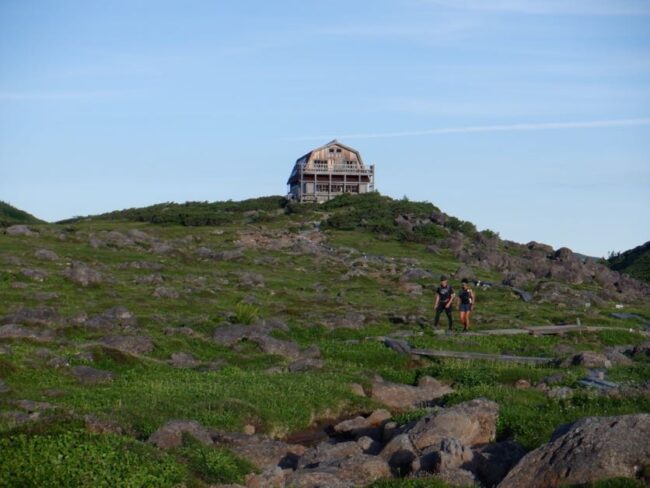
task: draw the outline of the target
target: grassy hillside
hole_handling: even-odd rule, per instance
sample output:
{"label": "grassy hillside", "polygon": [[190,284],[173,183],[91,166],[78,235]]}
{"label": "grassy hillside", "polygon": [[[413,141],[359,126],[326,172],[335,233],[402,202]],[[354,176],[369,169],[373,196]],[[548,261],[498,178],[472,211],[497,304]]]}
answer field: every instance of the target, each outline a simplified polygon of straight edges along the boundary
{"label": "grassy hillside", "polygon": [[633,277],[646,282],[650,282],[650,240],[644,244],[624,252],[613,255],[608,260],[609,266],[613,269],[620,272],[628,274]]}
{"label": "grassy hillside", "polygon": [[[531,278],[524,286],[535,298],[525,303],[507,286],[497,286],[507,274],[467,250],[524,259],[528,251],[541,257],[547,252],[499,240],[497,235],[443,214],[433,205],[372,195],[346,196],[319,207],[293,205],[277,197],[238,202],[164,204],[53,224],[34,225],[34,236],[0,236],[0,324],[19,324],[22,331],[7,328],[0,342],[0,486],[174,486],[183,481],[188,486],[241,482],[252,466],[225,448],[211,449],[186,441],[182,447],[163,452],[144,441],[157,429],[171,419],[193,419],[218,432],[240,431],[251,425],[260,433],[280,438],[311,428],[320,420],[354,415],[380,407],[373,399],[352,393],[350,383],[360,383],[367,391],[375,374],[398,383],[415,384],[421,376],[431,375],[453,386],[455,392],[441,400],[444,406],[483,396],[501,404],[498,439],[515,439],[529,449],[545,443],[556,426],[586,416],[650,411],[650,396],[641,389],[650,376],[650,363],[642,356],[608,370],[608,379],[625,385],[630,393],[604,396],[577,383],[585,373],[584,366],[534,366],[476,360],[411,358],[383,346],[382,336],[402,336],[420,348],[562,358],[583,350],[602,352],[612,346],[633,346],[643,342],[644,321],[633,317],[623,320],[610,316],[622,299],[626,310],[650,319],[648,296],[614,295],[594,278],[574,283],[559,274],[546,278]],[[496,285],[478,290],[473,329],[479,334],[437,334],[432,327],[433,286],[441,273],[453,275],[462,265],[479,279]],[[253,327],[261,321],[284,323],[270,334],[275,339],[296,344],[303,354],[319,351],[322,363],[299,370],[290,369],[293,359],[266,351],[251,340],[231,345],[215,340],[215,333],[232,324]],[[482,335],[482,331],[577,322],[609,328],[560,336]],[[518,379],[535,385],[550,377],[575,392],[570,398],[550,398],[542,388],[516,388]],[[109,379],[85,385],[75,375],[81,365],[112,375]],[[110,342],[117,336],[141,337],[152,346],[127,350]],[[109,435],[89,432],[88,416],[113,426]],[[395,412],[397,422],[407,422],[423,412]],[[558,262],[543,257],[554,271]]]}
{"label": "grassy hillside", "polygon": [[43,221],[38,219],[32,215],[13,206],[3,201],[0,201],[0,227],[4,226],[8,226],[16,224],[30,224],[43,223]]}

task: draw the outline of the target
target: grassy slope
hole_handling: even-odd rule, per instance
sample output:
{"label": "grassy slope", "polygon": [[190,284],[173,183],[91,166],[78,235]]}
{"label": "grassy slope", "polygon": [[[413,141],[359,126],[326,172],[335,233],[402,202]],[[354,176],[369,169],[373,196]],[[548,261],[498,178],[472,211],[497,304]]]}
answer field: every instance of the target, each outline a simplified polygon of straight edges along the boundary
{"label": "grassy slope", "polygon": [[608,260],[609,265],[612,269],[628,274],[633,277],[650,283],[650,241],[617,255],[612,256]]}
{"label": "grassy slope", "polygon": [[0,200],[0,226],[8,226],[16,224],[34,224],[43,223],[43,221],[38,219],[32,215]]}
{"label": "grassy slope", "polygon": [[[196,483],[239,480],[249,468],[224,452],[209,460],[196,445],[165,456],[140,442],[167,420],[190,417],[219,430],[239,430],[249,422],[265,433],[280,435],[307,427],[314,419],[373,409],[372,401],[352,395],[347,385],[354,381],[367,385],[375,372],[393,381],[413,383],[422,375],[431,374],[453,383],[457,392],[445,400],[448,404],[483,395],[500,402],[499,438],[515,438],[530,449],[544,443],[557,425],[589,415],[606,415],[650,410],[650,399],[646,396],[627,398],[598,398],[583,390],[571,400],[548,400],[540,391],[514,389],[514,381],[523,378],[534,382],[561,369],[453,360],[417,361],[394,353],[372,338],[399,329],[418,333],[422,328],[412,325],[397,327],[388,323],[388,313],[429,315],[433,294],[428,288],[420,298],[399,292],[397,278],[379,273],[341,281],[346,268],[313,255],[282,251],[249,250],[240,262],[201,262],[190,252],[160,257],[140,248],[90,248],[88,233],[139,228],[166,241],[194,235],[189,251],[201,245],[217,250],[232,249],[240,230],[304,229],[317,216],[307,213],[248,215],[228,210],[229,222],[218,226],[189,227],[102,219],[67,224],[68,239],[58,238],[62,227],[43,225],[39,237],[0,237],[0,253],[19,257],[26,266],[46,270],[50,275],[42,282],[29,282],[26,290],[10,286],[15,281],[29,281],[20,275],[21,266],[9,265],[0,269],[0,316],[22,305],[38,307],[34,292],[58,292],[58,298],[50,303],[64,316],[99,313],[115,305],[124,305],[136,314],[141,330],[153,338],[156,349],[146,357],[132,358],[107,353],[87,345],[104,334],[66,325],[58,333],[67,340],[47,345],[55,355],[66,357],[71,364],[86,364],[116,372],[117,378],[110,386],[80,387],[64,369],[52,368],[38,351],[43,345],[25,341],[10,343],[11,353],[0,357],[0,376],[13,391],[0,396],[0,410],[17,410],[10,402],[20,399],[48,401],[76,414],[72,419],[54,412],[23,435],[6,420],[0,420],[1,443],[16,453],[0,462],[0,485],[25,470],[21,460],[28,451],[47,459],[63,445],[83,445],[89,463],[98,463],[97,472],[114,484],[128,484],[125,480],[149,477],[156,486],[171,486],[181,478]],[[641,342],[641,337],[628,331],[641,325],[633,320],[616,322],[609,317],[613,302],[588,311],[556,309],[550,305],[525,304],[503,289],[481,291],[474,324],[480,329],[551,323],[580,317],[583,323],[618,325],[620,332],[560,337],[436,337],[428,330],[414,341],[417,345],[435,348],[552,356],[562,347],[598,350],[608,345]],[[211,334],[245,297],[253,295],[258,302],[257,311],[262,318],[281,317],[291,328],[277,337],[294,340],[304,347],[318,345],[326,363],[323,371],[269,374],[266,369],[286,362],[247,346],[234,351],[211,342]],[[425,243],[399,241],[399,235],[386,239],[361,230],[326,230],[329,245],[361,257],[363,253],[415,260],[423,268],[448,274],[460,265],[450,255],[427,253]],[[140,259],[164,264],[165,285],[181,291],[180,299],[162,299],[152,296],[154,286],[134,284],[135,278],[151,272],[121,266]],[[115,283],[83,289],[61,278],[60,272],[72,258],[102,269]],[[120,422],[134,435],[105,439],[82,433],[76,416],[88,413]],[[320,315],[358,309],[372,318],[363,330],[330,330],[318,325]],[[187,352],[204,361],[221,360],[228,365],[216,372],[172,368],[164,362],[175,352]],[[649,363],[637,361],[631,366],[613,368],[610,377],[634,385],[649,379]],[[265,288],[246,289],[237,285],[237,273],[243,269],[260,273],[267,279]],[[125,471],[113,469],[114,453],[132,449],[134,460]],[[89,474],[74,455],[63,467],[74,481]],[[164,335],[163,327],[188,325],[200,333],[192,337]],[[40,248],[52,249],[64,259],[58,262],[37,261],[33,253]],[[572,367],[562,383],[574,387],[583,370]],[[187,292],[191,278],[205,277],[206,285]],[[631,309],[650,317],[650,303],[636,303]],[[493,273],[477,270],[479,279],[497,279]],[[80,353],[94,351],[95,361],[90,364]],[[26,487],[45,478],[20,479]]]}

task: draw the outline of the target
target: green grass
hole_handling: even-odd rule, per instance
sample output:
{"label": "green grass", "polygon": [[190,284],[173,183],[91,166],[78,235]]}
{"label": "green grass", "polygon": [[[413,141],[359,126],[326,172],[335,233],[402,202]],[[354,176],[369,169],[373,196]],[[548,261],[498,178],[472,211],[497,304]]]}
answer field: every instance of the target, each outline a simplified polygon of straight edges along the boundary
{"label": "green grass", "polygon": [[[141,442],[169,419],[194,419],[215,430],[237,431],[250,422],[262,433],[280,436],[310,427],[316,420],[369,411],[378,406],[370,399],[353,395],[348,386],[352,381],[368,387],[375,373],[394,382],[414,384],[426,374],[452,385],[456,392],[443,402],[451,404],[483,395],[500,403],[499,439],[514,438],[530,449],[541,445],[558,425],[589,415],[609,415],[650,411],[649,397],[600,398],[577,384],[586,371],[579,367],[559,368],[477,361],[417,359],[395,353],[376,339],[395,332],[410,333],[409,343],[425,348],[551,357],[616,345],[635,345],[645,340],[638,332],[642,321],[613,319],[614,303],[606,301],[588,310],[556,307],[553,303],[524,303],[506,289],[478,290],[473,326],[476,331],[570,322],[617,327],[600,333],[568,334],[563,337],[434,335],[426,326],[390,324],[388,317],[394,313],[432,319],[433,290],[437,274],[452,274],[461,264],[449,251],[429,252],[426,245],[459,228],[468,242],[476,238],[475,229],[451,218],[447,227],[429,226],[406,236],[392,224],[395,215],[407,211],[425,217],[437,209],[432,205],[374,196],[359,199],[349,197],[318,207],[287,206],[277,198],[214,204],[163,205],[123,211],[60,225],[31,224],[40,234],[32,237],[0,236],[0,317],[23,306],[32,308],[50,304],[65,318],[56,326],[57,342],[42,344],[29,341],[2,341],[11,350],[0,357],[0,377],[12,390],[0,396],[0,411],[16,411],[13,401],[24,399],[50,402],[60,407],[31,430],[19,430],[6,419],[0,421],[3,476],[21,476],[24,487],[42,480],[38,470],[32,482],[21,461],[29,451],[46,458],[45,467],[75,480],[87,478],[100,487],[103,479],[118,487],[151,476],[151,487],[240,481],[249,468],[227,451],[207,449],[190,441],[177,451],[165,454]],[[212,341],[214,329],[231,321],[249,325],[259,319],[281,318],[290,328],[273,336],[298,343],[302,349],[317,345],[324,361],[324,369],[293,374],[283,370],[291,361],[262,353],[254,343],[243,343],[231,349]],[[249,249],[236,261],[198,260],[195,250],[202,245],[217,252],[235,248],[241,232],[257,231],[293,235],[314,228],[312,221],[328,219],[340,213],[341,218],[323,225],[326,244],[336,250],[332,255],[299,254],[293,249]],[[139,228],[158,239],[175,242],[192,235],[171,255],[154,255],[147,246],[91,248],[89,235]],[[134,330],[95,330],[73,324],[69,318],[81,313],[92,316],[120,304],[135,313],[138,324]],[[107,334],[145,334],[154,341],[154,351],[138,358],[119,353],[94,344]],[[113,383],[81,387],[64,368],[53,368],[42,348],[74,365],[84,364],[116,374]],[[67,411],[76,419],[87,413],[120,423],[133,437],[93,436],[68,423]],[[549,400],[537,389],[517,390],[513,385],[521,378],[534,384],[556,373],[565,373],[560,385],[576,388],[576,397],[566,401]],[[81,288],[60,275],[71,260],[79,260],[103,272],[108,281],[94,288]],[[135,284],[137,279],[155,272],[129,266],[138,260],[161,264],[164,285],[179,291],[179,299],[154,298],[155,285]],[[607,378],[635,388],[650,378],[647,361],[637,358],[632,365],[612,367]],[[418,282],[425,288],[421,296],[409,296],[400,289],[399,276],[411,266],[429,270],[435,278]],[[220,370],[176,369],[167,363],[172,354],[186,352],[201,362],[222,364]],[[360,329],[327,328],[328,318],[355,311],[367,317]],[[261,273],[267,283],[262,287],[241,286],[239,272]],[[396,480],[375,486],[445,486],[434,480]],[[20,274],[23,267],[43,269],[50,275],[42,282],[31,281]],[[650,318],[649,302],[626,303],[626,310]],[[349,269],[342,256],[354,258],[364,275],[344,279]],[[43,247],[59,254],[61,261],[40,261],[33,254]],[[112,469],[113,458],[124,449],[133,461],[126,467]],[[55,465],[54,452],[71,444],[73,457]],[[476,268],[478,279],[499,282],[503,277],[494,271]],[[166,335],[165,327],[192,327],[195,335]],[[397,414],[398,422],[414,421],[424,411]],[[38,292],[57,292],[58,298],[49,302],[38,301]],[[364,210],[372,210],[371,220],[358,220]],[[83,468],[98,463],[97,474]],[[591,285],[581,285],[585,291],[599,291]],[[17,281],[26,283],[26,288],[14,287]]]}
{"label": "green grass", "polygon": [[125,437],[108,434],[100,435],[90,434],[80,430],[71,430],[67,432],[36,435],[16,434],[0,438],[0,486],[14,486],[39,488],[44,486],[73,487],[87,486],[111,488],[116,486],[131,487],[173,487],[187,478],[187,470],[170,456],[140,442]]}

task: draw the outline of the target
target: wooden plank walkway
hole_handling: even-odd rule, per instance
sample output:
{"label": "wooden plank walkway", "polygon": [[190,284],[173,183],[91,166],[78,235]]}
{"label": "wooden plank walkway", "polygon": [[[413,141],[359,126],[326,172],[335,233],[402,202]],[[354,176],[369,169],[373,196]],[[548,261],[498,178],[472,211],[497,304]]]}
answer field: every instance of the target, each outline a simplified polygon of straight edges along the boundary
{"label": "wooden plank walkway", "polygon": [[[639,329],[629,329],[620,327],[602,326],[570,325],[551,325],[547,326],[526,326],[519,328],[489,329],[490,330],[471,330],[463,335],[472,336],[500,336],[523,335],[541,336],[548,335],[561,335],[572,332],[589,333],[594,333],[606,330],[628,331],[645,336],[650,336],[650,332]],[[433,330],[435,335],[444,335],[448,333],[446,329]]]}
{"label": "wooden plank walkway", "polygon": [[550,364],[556,360],[553,358],[531,357],[494,354],[472,352],[454,351],[431,350],[419,349],[413,349],[409,352],[416,355],[430,357],[463,359],[476,360],[490,360],[494,361],[507,362],[531,364]]}

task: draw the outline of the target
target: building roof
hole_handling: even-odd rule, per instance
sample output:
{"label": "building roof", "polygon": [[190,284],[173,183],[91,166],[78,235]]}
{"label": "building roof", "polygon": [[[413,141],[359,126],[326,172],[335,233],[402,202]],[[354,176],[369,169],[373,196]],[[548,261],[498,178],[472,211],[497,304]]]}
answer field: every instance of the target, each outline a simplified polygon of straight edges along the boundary
{"label": "building roof", "polygon": [[327,148],[331,146],[339,146],[339,147],[355,153],[359,162],[363,165],[363,161],[359,152],[359,151],[338,141],[337,139],[333,139],[333,140],[323,145],[318,147],[311,150],[307,153],[297,159],[296,162],[297,163],[303,159],[308,160],[312,153],[319,150]]}

